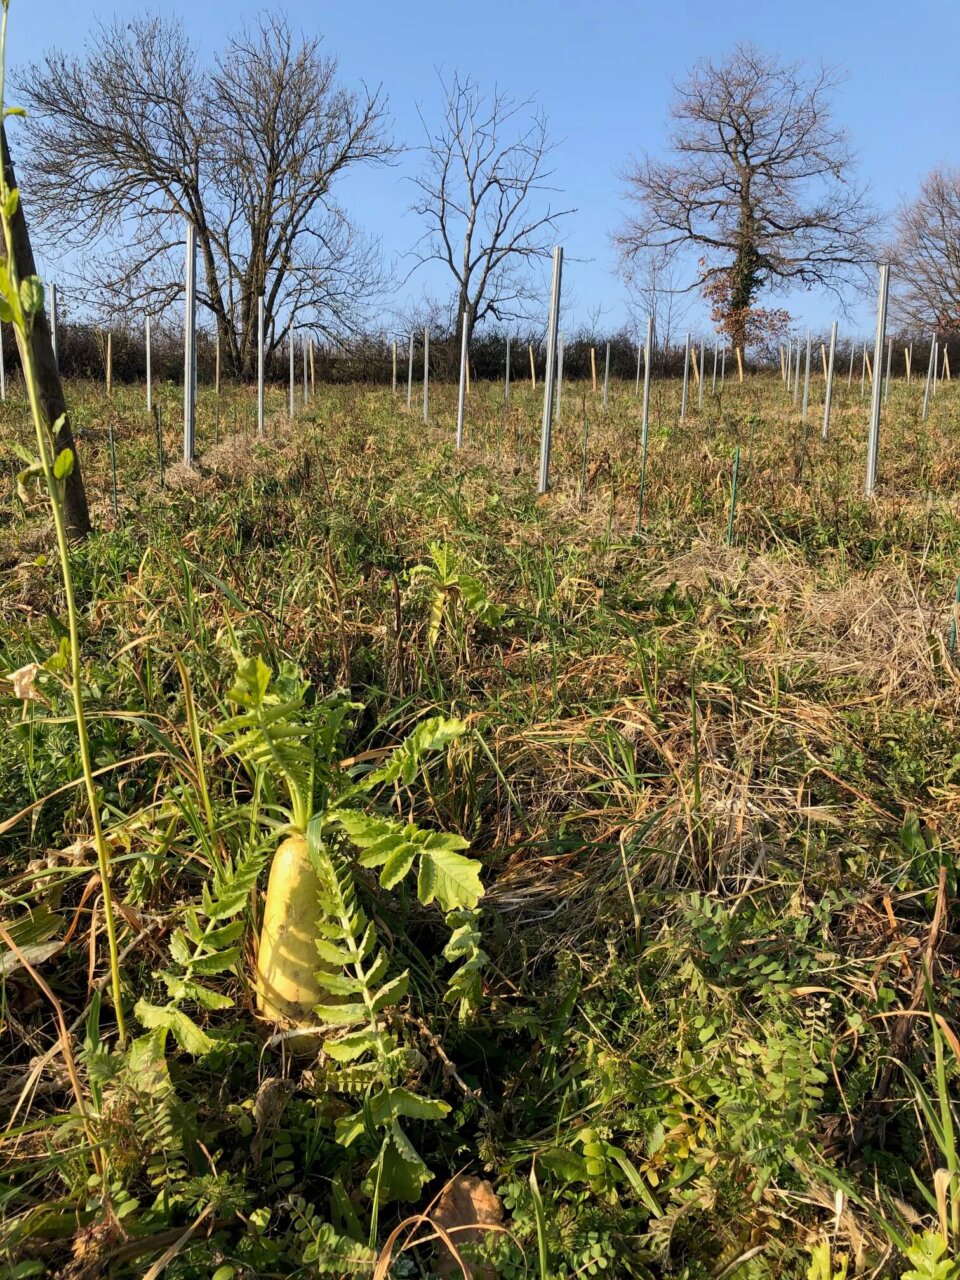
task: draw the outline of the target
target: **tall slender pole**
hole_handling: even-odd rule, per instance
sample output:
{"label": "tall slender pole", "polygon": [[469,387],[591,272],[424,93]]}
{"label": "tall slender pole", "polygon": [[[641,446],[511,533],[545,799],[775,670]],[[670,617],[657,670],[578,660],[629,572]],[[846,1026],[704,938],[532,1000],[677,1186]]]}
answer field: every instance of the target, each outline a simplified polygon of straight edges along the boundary
{"label": "tall slender pole", "polygon": [[106,373],[106,393],[109,398],[112,394],[112,331],[108,331],[106,335],[106,351],[105,355]]}
{"label": "tall slender pole", "polygon": [[887,338],[887,355],[883,398],[884,404],[888,401],[891,373],[893,338]]}
{"label": "tall slender pole", "polygon": [[511,351],[511,339],[509,334],[506,339],[505,372],[504,397],[505,401],[509,401],[510,397],[510,391],[511,369],[510,363]]}
{"label": "tall slender pole", "polygon": [[865,489],[867,498],[872,496],[875,490],[879,447],[879,433],[882,393],[882,379],[880,375],[880,363],[882,359],[885,340],[886,320],[889,285],[889,265],[883,264],[880,268],[880,276],[878,290],[877,315],[873,368],[874,372],[872,388],[867,470]]}
{"label": "tall slender pole", "polygon": [[828,361],[827,377],[825,391],[822,437],[824,441],[828,440],[831,413],[837,337],[838,329],[838,322],[834,321],[832,325]]}
{"label": "tall slender pole", "polygon": [[653,335],[653,317],[649,316],[647,322],[646,341],[644,351],[644,381],[641,432],[641,470],[638,499],[637,530],[639,534],[642,524],[649,436],[649,413]]}
{"label": "tall slender pole", "polygon": [[796,351],[795,366],[793,384],[793,401],[795,405],[799,402],[800,390],[801,343],[799,337],[796,346]]}
{"label": "tall slender pole", "polygon": [[811,353],[812,343],[810,331],[808,330],[807,335],[802,403],[801,420],[803,426],[806,426],[808,415],[811,366]]}
{"label": "tall slender pole", "polygon": [[921,420],[926,422],[928,415],[930,402],[932,379],[936,361],[936,351],[937,347],[935,335],[932,334],[930,344],[930,354],[923,401]]}
{"label": "tall slender pole", "polygon": [[414,335],[412,331],[409,338],[408,373],[407,404],[407,410],[410,411],[412,404],[413,371],[414,355]]}
{"label": "tall slender pole", "polygon": [[51,343],[53,352],[54,363],[58,366],[58,334],[57,311],[57,287],[56,283],[52,283],[50,289],[50,309],[49,318]]}
{"label": "tall slender pole", "polygon": [[183,461],[188,467],[193,465],[195,454],[196,373],[196,276],[197,258],[195,225],[188,221],[186,225],[185,304],[184,367],[184,422]]}
{"label": "tall slender pole", "polygon": [[719,345],[715,340],[713,356],[712,381],[712,394],[716,395],[716,390],[718,366],[718,347]]}
{"label": "tall slender pole", "polygon": [[721,352],[721,389],[725,382],[725,373],[727,354],[727,347],[724,342]]}
{"label": "tall slender pole", "polygon": [[429,329],[425,326],[424,331],[423,374],[423,421],[425,424],[429,422]]}
{"label": "tall slender pole", "polygon": [[315,399],[316,393],[315,362],[315,347],[312,335],[308,342],[310,373],[310,395],[312,400]]}
{"label": "tall slender pole", "polygon": [[257,435],[263,435],[265,427],[265,388],[264,384],[265,374],[264,345],[264,302],[263,295],[259,294],[257,305]]}
{"label": "tall slender pole", "polygon": [[[396,395],[397,389],[397,343],[395,339],[392,343],[392,384],[391,389],[393,395]],[[312,342],[311,344],[311,357],[312,355]]]}
{"label": "tall slender pole", "polygon": [[606,343],[603,405],[604,411],[608,409],[609,399],[610,373],[611,349],[611,345],[609,341]]}
{"label": "tall slender pole", "polygon": [[788,395],[790,395],[792,387],[792,377],[793,351],[792,342],[788,342],[785,347],[785,361],[786,365],[785,388]]}
{"label": "tall slender pole", "polygon": [[146,366],[146,405],[148,413],[152,413],[153,404],[152,389],[152,346],[151,319],[148,314],[145,320],[145,344]]}
{"label": "tall slender pole", "polygon": [[289,390],[288,399],[288,410],[290,419],[294,419],[295,413],[295,343],[292,319],[288,331]]}
{"label": "tall slender pole", "polygon": [[541,439],[541,449],[538,485],[538,494],[545,494],[549,487],[549,473],[554,397],[555,373],[563,256],[563,248],[555,245],[553,253],[553,271],[547,340],[546,364]]}
{"label": "tall slender pole", "polygon": [[463,446],[466,375],[466,369],[468,357],[468,313],[464,311],[462,319],[462,334],[459,379],[456,442],[456,446],[459,451]]}
{"label": "tall slender pole", "polygon": [[308,403],[308,356],[306,339],[304,335],[301,339],[302,377],[303,403],[305,407]]}
{"label": "tall slender pole", "polygon": [[690,334],[686,334],[682,390],[682,395],[680,417],[680,422],[685,421],[687,407],[690,361]]}
{"label": "tall slender pole", "polygon": [[215,394],[218,403],[221,391],[221,342],[219,329],[215,339]]}
{"label": "tall slender pole", "polygon": [[851,338],[850,349],[850,355],[848,375],[848,389],[852,387],[852,382],[854,367],[855,351],[853,342]]}
{"label": "tall slender pole", "polygon": [[635,394],[638,399],[640,395],[641,365],[643,349],[638,343],[636,381]]}
{"label": "tall slender pole", "polygon": [[704,352],[705,349],[702,341],[700,345],[699,363],[698,368],[699,372],[698,381],[698,410],[702,412],[705,375]]}

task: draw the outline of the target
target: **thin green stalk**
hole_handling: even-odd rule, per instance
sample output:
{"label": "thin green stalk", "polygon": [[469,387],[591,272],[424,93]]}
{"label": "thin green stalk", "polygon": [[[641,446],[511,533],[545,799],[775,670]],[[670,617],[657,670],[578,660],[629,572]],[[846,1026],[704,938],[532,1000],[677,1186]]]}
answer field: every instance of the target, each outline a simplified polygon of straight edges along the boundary
{"label": "thin green stalk", "polygon": [[[35,429],[42,470],[50,498],[66,599],[70,645],[70,686],[74,707],[82,769],[91,819],[103,895],[112,989],[120,1042],[124,1041],[126,1033],[122,1004],[119,959],[110,880],[110,858],[103,832],[93,771],[83,696],[79,622],[70,566],[69,546],[61,494],[61,477],[55,474],[51,451],[53,436],[44,418],[30,341],[33,313],[24,309],[13,246],[11,221],[12,212],[5,171],[0,164],[0,216],[2,220],[10,286],[9,307],[21,357],[22,369]],[[2,0],[2,20],[0,24],[0,106],[4,120],[5,58],[9,0]]]}
{"label": "thin green stalk", "polygon": [[740,460],[740,447],[737,446],[734,456],[732,475],[732,483],[727,534],[727,545],[732,547],[734,540],[734,531]]}
{"label": "thin green stalk", "polygon": [[951,621],[948,644],[948,650],[951,656],[955,653],[957,637],[957,606],[960,606],[960,578],[958,578],[956,586],[955,597],[955,605]]}

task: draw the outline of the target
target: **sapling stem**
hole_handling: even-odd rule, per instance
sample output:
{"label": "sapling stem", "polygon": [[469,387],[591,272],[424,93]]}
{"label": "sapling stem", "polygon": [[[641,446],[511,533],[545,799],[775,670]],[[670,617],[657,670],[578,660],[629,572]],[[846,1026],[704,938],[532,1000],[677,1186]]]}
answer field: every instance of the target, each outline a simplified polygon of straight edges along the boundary
{"label": "sapling stem", "polygon": [[[13,206],[4,166],[0,165],[0,216],[3,226],[10,291],[7,301],[20,353],[23,374],[35,430],[42,471],[50,498],[67,608],[70,649],[70,689],[74,706],[81,766],[90,814],[103,896],[112,988],[119,1039],[123,1043],[126,1033],[122,1002],[119,961],[110,879],[110,857],[103,831],[93,773],[83,694],[79,621],[73,585],[62,490],[69,468],[59,475],[54,470],[55,443],[54,430],[45,420],[30,339],[35,309],[24,309],[19,275],[14,257],[11,219]],[[8,8],[8,0],[3,0],[0,24],[0,109],[5,120],[5,60]]]}

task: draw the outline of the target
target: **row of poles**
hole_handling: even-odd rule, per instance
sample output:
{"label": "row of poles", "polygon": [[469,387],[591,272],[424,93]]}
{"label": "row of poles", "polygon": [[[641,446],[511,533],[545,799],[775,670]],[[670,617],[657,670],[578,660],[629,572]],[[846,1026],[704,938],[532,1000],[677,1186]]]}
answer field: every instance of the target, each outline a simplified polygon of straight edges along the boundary
{"label": "row of poles", "polygon": [[[547,335],[547,351],[537,492],[542,495],[548,491],[553,423],[562,383],[562,348],[558,332],[563,258],[563,248],[556,246],[553,255],[553,269]],[[878,370],[887,345],[887,382],[875,375],[872,380],[865,491],[868,497],[875,493],[879,454],[879,438],[882,404],[888,392],[892,343],[887,342],[886,329],[889,288],[889,264],[880,265],[879,275],[873,369]],[[640,384],[640,361],[643,357],[644,375],[641,420],[641,472],[638,503],[638,523],[642,516],[649,434],[649,408],[653,334],[653,318],[648,317],[645,347],[638,353],[637,390]],[[832,322],[822,424],[822,439],[828,440],[832,406],[838,323]],[[467,351],[467,319],[464,315],[461,351],[456,437],[457,449],[463,447],[465,394],[468,364]],[[926,420],[938,362],[936,335],[933,336],[921,417]],[[689,333],[686,338],[680,417],[682,423],[687,414],[692,347]],[[804,426],[808,419],[812,340],[807,333],[801,416]],[[721,384],[725,375],[726,347],[714,347],[713,387],[716,391],[719,356]],[[705,381],[704,349],[701,344],[697,373],[699,404],[701,408]],[[610,357],[610,347],[607,343],[604,385],[604,409],[608,405]],[[799,389],[801,347],[798,340],[794,378],[795,400]],[[427,421],[427,367],[425,358],[424,379],[424,420]],[[509,339],[507,351],[506,391],[509,395]],[[411,335],[411,357],[408,399],[412,382],[412,360],[413,340]],[[738,362],[742,374],[739,349]]]}
{"label": "row of poles", "polygon": [[[553,426],[562,393],[563,346],[559,328],[563,259],[563,247],[555,246],[553,256],[537,493],[548,492]],[[872,497],[876,487],[881,409],[889,390],[892,341],[885,338],[889,285],[889,265],[880,265],[874,347],[865,493]],[[196,318],[197,247],[195,226],[186,222],[183,460],[188,467],[194,463],[197,391]],[[646,344],[638,351],[637,390],[639,394],[643,360],[640,504],[642,508],[648,442],[653,319],[647,321]],[[257,307],[257,435],[265,431],[265,361],[264,302],[261,294]],[[698,384],[698,405],[702,407],[705,380],[704,348],[701,343],[699,363],[687,333],[681,399],[680,422],[686,419],[691,366],[693,362]],[[468,347],[468,316],[463,317],[455,445],[463,448],[465,403],[469,374]],[[821,438],[828,440],[833,393],[838,325],[835,320],[831,328]],[[800,392],[801,342],[797,340],[795,358],[791,348],[781,348],[781,367],[789,392],[792,385],[795,404]],[[931,392],[936,390],[939,344],[933,334],[922,411],[923,421],[928,417]],[[295,337],[292,320],[288,334],[289,362],[289,412],[292,419],[296,406]],[[429,422],[429,329],[424,328],[422,401],[423,421]],[[801,418],[805,426],[808,417],[812,343],[808,331],[804,364]],[[721,387],[726,375],[727,347],[713,346],[713,389],[715,393],[719,366]],[[146,321],[147,409],[152,412],[151,326],[149,316]],[[54,284],[50,289],[50,322],[53,351],[57,358],[57,292]],[[412,408],[414,356],[414,335],[410,333],[408,354],[407,407]],[[609,399],[611,346],[606,344],[603,403],[606,410]],[[303,340],[303,402],[308,400],[308,348]],[[511,353],[509,337],[506,346],[505,397],[510,397]],[[5,374],[0,346],[0,395],[5,396]],[[397,346],[393,346],[393,390],[397,385]],[[886,345],[886,379],[878,376]],[[219,338],[217,346],[217,386],[219,391]],[[736,353],[742,381],[742,358],[738,348]],[[868,361],[865,345],[863,384]],[[531,374],[536,382],[531,348]],[[853,353],[848,381],[852,379]]]}

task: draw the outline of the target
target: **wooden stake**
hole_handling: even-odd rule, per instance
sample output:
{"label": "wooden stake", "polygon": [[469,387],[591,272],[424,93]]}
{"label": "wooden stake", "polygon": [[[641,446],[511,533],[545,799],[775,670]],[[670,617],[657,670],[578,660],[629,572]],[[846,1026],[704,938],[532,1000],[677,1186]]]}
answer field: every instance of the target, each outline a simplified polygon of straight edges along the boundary
{"label": "wooden stake", "polygon": [[591,348],[590,354],[591,360],[592,390],[595,395],[597,392],[596,354],[595,349],[592,345]]}
{"label": "wooden stake", "polygon": [[947,343],[945,340],[944,347],[944,370],[947,381],[952,381],[949,358]]}
{"label": "wooden stake", "polygon": [[106,388],[107,396],[110,397],[112,393],[112,333],[108,331],[106,341]]}
{"label": "wooden stake", "polygon": [[910,383],[911,379],[912,353],[909,347],[905,347],[904,349],[906,376],[908,384]]}
{"label": "wooden stake", "polygon": [[743,384],[744,378],[744,368],[742,350],[738,346],[735,350],[736,357],[738,368],[738,375],[739,383]]}
{"label": "wooden stake", "polygon": [[865,354],[867,373],[872,387],[874,375],[871,358],[869,352],[865,347],[864,356]]}
{"label": "wooden stake", "polygon": [[826,346],[825,344],[821,344],[821,352],[823,371],[826,380],[828,370],[828,366]]}
{"label": "wooden stake", "polygon": [[468,396],[470,394],[471,376],[469,356],[466,361],[465,370],[465,391]]}
{"label": "wooden stake", "polygon": [[536,378],[534,354],[532,344],[528,344],[528,349],[531,377],[532,388],[536,390]]}
{"label": "wooden stake", "polygon": [[691,357],[696,384],[699,386],[700,382],[700,373],[696,346],[691,348]]}

